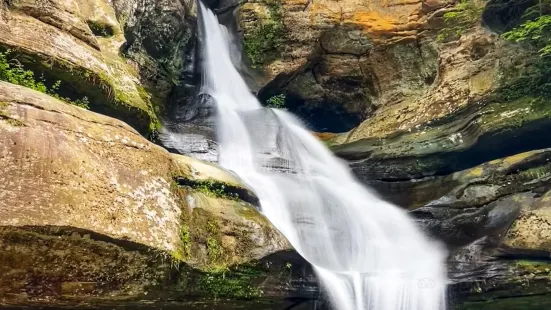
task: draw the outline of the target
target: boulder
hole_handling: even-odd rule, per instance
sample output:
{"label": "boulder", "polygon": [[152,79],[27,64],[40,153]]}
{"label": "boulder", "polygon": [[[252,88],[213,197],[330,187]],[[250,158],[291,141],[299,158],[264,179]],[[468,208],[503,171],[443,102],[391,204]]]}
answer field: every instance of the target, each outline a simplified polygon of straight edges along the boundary
{"label": "boulder", "polygon": [[[180,155],[171,154],[148,141],[123,122],[67,104],[45,94],[0,81],[0,303],[10,305],[49,304],[79,302],[115,302],[119,300],[181,300],[196,296],[256,297],[265,296],[277,297],[310,294],[313,280],[302,275],[310,267],[293,252],[288,242],[256,209],[257,198],[234,176],[218,167]],[[294,267],[293,276],[285,266],[292,263]]]}

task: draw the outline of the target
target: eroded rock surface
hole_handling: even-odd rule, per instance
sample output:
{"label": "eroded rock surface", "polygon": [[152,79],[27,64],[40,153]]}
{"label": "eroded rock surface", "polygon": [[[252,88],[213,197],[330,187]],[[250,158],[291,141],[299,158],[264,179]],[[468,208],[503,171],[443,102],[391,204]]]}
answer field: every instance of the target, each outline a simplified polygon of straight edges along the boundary
{"label": "eroded rock surface", "polygon": [[[197,296],[257,297],[265,295],[278,296],[297,293],[301,285],[288,287],[285,283],[295,277],[285,272],[286,261],[296,262],[296,272],[309,267],[298,257],[285,253],[292,250],[286,239],[248,201],[254,202],[254,197],[235,177],[219,168],[184,156],[171,154],[148,141],[123,122],[67,104],[47,95],[16,85],[0,82],[0,263],[0,299],[3,303],[25,305],[31,301],[55,303],[72,298],[83,301],[96,297],[105,302],[119,298],[142,299],[169,299]],[[269,282],[272,288],[263,288]]]}
{"label": "eroded rock surface", "polygon": [[[487,1],[276,1],[248,1],[240,10],[240,22],[249,56],[265,74],[264,88],[259,93],[264,101],[274,95],[285,94],[287,108],[300,116],[316,131],[326,131],[339,134],[319,134],[337,155],[349,161],[352,169],[359,179],[372,187],[386,199],[411,210],[412,214],[432,236],[445,242],[450,252],[450,277],[454,282],[453,290],[460,300],[472,300],[467,309],[485,308],[491,299],[549,293],[551,287],[546,269],[549,265],[547,199],[549,188],[549,94],[546,86],[549,81],[549,62],[528,45],[518,45],[499,36],[522,22],[522,12],[536,3],[497,0]],[[264,46],[254,44],[258,27],[269,33],[279,21],[285,31],[278,32],[272,45],[279,47],[260,59],[254,52]]]}

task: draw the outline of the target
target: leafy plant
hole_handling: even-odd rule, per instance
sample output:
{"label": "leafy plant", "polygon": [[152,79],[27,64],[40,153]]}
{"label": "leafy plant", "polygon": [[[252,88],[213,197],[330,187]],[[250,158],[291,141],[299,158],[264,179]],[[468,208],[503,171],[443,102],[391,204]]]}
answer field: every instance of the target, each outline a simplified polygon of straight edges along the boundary
{"label": "leafy plant", "polygon": [[37,80],[33,71],[25,69],[23,65],[15,58],[10,56],[10,52],[9,50],[5,52],[0,52],[0,80],[32,89],[49,95],[70,104],[78,106],[89,110],[89,102],[87,96],[73,101],[69,98],[59,95],[59,90],[61,85],[61,81],[56,81],[49,89],[46,85],[44,77],[42,76]]}
{"label": "leafy plant", "polygon": [[38,91],[44,93],[46,93],[48,89],[42,81],[37,81],[34,76],[34,72],[29,70],[25,70],[21,64],[17,60],[12,58],[10,60],[9,55],[10,51],[5,52],[0,52],[0,80],[30,88]]}
{"label": "leafy plant", "polygon": [[238,266],[240,267],[227,268],[218,271],[207,273],[199,278],[197,285],[199,290],[209,294],[216,298],[222,297],[252,299],[260,297],[263,292],[256,287],[253,283],[256,283],[263,278],[264,272],[261,270],[252,266]]}
{"label": "leafy plant", "polygon": [[540,1],[539,3],[527,9],[523,16],[526,21],[519,26],[503,34],[502,37],[515,42],[527,42],[533,45],[539,49],[540,56],[544,57],[551,56],[551,1],[545,1],[547,2]]}
{"label": "leafy plant", "polygon": [[277,108],[281,109],[286,107],[286,98],[285,94],[280,94],[270,97],[266,102],[266,107],[273,108]]}
{"label": "leafy plant", "polygon": [[210,236],[207,240],[207,254],[210,260],[213,261],[217,260],[221,255],[222,254],[222,250],[216,239]]}
{"label": "leafy plant", "polygon": [[443,16],[445,27],[440,30],[438,34],[437,40],[441,41],[458,39],[465,31],[473,26],[480,21],[481,16],[486,2],[482,0],[460,0],[460,2],[454,7],[452,11],[445,13]]}
{"label": "leafy plant", "polygon": [[269,18],[265,19],[259,18],[258,22],[253,29],[245,32],[244,41],[244,45],[245,51],[252,62],[252,66],[256,68],[257,67],[267,63],[275,58],[281,51],[284,41],[285,28],[283,22],[283,12],[280,1],[276,0],[264,0],[263,3],[267,6]]}
{"label": "leafy plant", "polygon": [[185,257],[189,256],[191,252],[191,247],[190,234],[188,226],[184,224],[183,223],[180,229],[180,238],[183,246],[182,250]]}

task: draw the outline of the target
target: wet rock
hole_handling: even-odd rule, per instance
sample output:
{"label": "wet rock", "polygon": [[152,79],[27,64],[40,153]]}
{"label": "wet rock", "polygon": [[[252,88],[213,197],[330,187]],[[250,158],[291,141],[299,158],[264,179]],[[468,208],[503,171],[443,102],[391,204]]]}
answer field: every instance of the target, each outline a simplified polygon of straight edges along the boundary
{"label": "wet rock", "polygon": [[194,42],[196,38],[196,30],[195,1],[183,0],[174,1],[162,0],[148,0],[144,1],[130,0],[116,0],[111,2],[115,10],[117,18],[123,30],[126,41],[124,45],[120,47],[122,52],[137,68],[141,78],[153,91],[154,99],[166,102],[176,88],[183,86],[188,80],[184,73],[189,67],[193,67]]}

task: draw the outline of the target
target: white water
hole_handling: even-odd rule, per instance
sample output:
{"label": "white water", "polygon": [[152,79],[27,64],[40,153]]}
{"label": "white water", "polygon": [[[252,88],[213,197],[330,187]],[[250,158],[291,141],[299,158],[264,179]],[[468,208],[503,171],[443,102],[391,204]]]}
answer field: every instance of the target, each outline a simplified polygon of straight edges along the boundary
{"label": "white water", "polygon": [[211,12],[200,3],[201,16],[205,43],[203,47],[203,91],[211,95],[217,103],[217,130],[220,148],[219,163],[236,174],[254,190],[260,200],[263,213],[288,239],[297,251],[313,265],[323,287],[336,310],[445,310],[445,253],[425,236],[404,211],[378,198],[356,181],[345,164],[336,158],[293,116],[283,111],[262,108],[231,62],[228,33]]}

